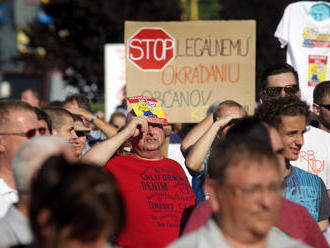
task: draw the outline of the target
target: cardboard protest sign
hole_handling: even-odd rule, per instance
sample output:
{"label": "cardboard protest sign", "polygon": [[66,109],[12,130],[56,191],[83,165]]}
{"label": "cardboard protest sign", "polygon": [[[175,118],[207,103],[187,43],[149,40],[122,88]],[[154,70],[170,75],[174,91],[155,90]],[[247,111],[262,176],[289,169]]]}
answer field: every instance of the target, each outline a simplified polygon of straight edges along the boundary
{"label": "cardboard protest sign", "polygon": [[135,97],[128,97],[126,98],[130,104],[136,116],[144,116],[148,118],[148,122],[159,124],[168,124],[168,123],[164,114],[158,102],[153,98],[151,97],[137,96]]}
{"label": "cardboard protest sign", "polygon": [[242,104],[249,113],[253,112],[255,100],[255,21],[200,21],[178,22],[125,22],[125,29],[127,96],[149,96],[158,100],[169,122],[198,122],[204,118],[208,107],[215,101],[234,100]]}

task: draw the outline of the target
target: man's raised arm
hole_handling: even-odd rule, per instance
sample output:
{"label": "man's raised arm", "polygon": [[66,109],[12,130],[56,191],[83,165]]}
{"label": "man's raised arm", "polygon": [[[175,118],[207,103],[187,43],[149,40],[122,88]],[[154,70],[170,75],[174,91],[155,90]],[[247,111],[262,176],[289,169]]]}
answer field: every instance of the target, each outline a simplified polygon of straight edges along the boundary
{"label": "man's raised arm", "polygon": [[181,150],[184,157],[186,157],[188,149],[197,142],[200,137],[210,128],[213,123],[213,114],[210,114],[206,117],[199,123],[192,128],[184,138],[181,144]]}
{"label": "man's raised arm", "polygon": [[130,138],[140,135],[148,130],[148,123],[146,117],[132,117],[127,126],[121,131],[109,139],[106,140],[95,145],[84,155],[82,159],[83,161],[95,164],[99,166],[105,165],[108,160],[114,155],[117,150],[124,142]]}
{"label": "man's raised arm", "polygon": [[208,152],[209,152],[213,142],[218,134],[220,135],[222,134],[218,132],[223,128],[232,120],[232,116],[224,116],[224,117],[217,120],[212,124],[209,128],[197,141],[189,150],[185,160],[185,164],[186,166],[193,175],[195,171],[197,173],[198,173],[204,170],[203,163],[207,156]]}
{"label": "man's raised arm", "polygon": [[94,118],[94,114],[82,108],[69,108],[68,110],[73,114],[74,114],[82,116],[88,120],[93,120],[93,124],[106,135],[107,139],[108,138],[112,137],[117,133],[118,129],[112,125],[98,118]]}

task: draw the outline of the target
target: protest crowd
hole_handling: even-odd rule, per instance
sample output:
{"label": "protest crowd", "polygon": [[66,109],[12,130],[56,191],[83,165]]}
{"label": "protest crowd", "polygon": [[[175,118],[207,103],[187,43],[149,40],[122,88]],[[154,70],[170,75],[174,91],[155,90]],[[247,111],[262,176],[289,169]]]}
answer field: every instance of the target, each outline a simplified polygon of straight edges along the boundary
{"label": "protest crowd", "polygon": [[[251,115],[238,100],[220,99],[209,106],[203,119],[197,123],[175,123],[165,124],[155,121],[158,116],[146,110],[140,116],[136,111],[119,106],[108,121],[93,109],[90,99],[84,94],[73,94],[64,99],[41,104],[38,92],[31,88],[24,90],[20,99],[0,99],[0,247],[59,248],[97,247],[158,248],[168,247],[173,248],[249,247],[257,248],[330,247],[330,81],[326,80],[317,84],[313,91],[312,105],[302,97],[299,75],[294,67],[284,62],[268,66],[262,73],[255,108]],[[303,158],[312,156],[310,150],[317,150],[323,162],[322,169],[311,171],[305,164]]]}

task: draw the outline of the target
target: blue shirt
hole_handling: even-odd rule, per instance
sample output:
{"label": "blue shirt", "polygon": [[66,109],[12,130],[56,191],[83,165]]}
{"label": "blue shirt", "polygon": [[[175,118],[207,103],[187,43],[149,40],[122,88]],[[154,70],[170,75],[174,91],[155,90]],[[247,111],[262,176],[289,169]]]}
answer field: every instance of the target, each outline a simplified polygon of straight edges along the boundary
{"label": "blue shirt", "polygon": [[286,186],[283,193],[285,198],[292,201],[305,207],[314,218],[317,222],[330,217],[330,202],[328,197],[326,188],[321,178],[316,175],[309,173],[294,166],[292,166],[291,173],[285,178],[285,182]]}
{"label": "blue shirt", "polygon": [[207,163],[210,155],[210,151],[209,151],[203,163],[203,167],[204,167],[202,171],[196,175],[193,175],[192,178],[192,188],[196,196],[196,205],[200,204],[202,202],[207,198],[203,189],[203,186],[208,174],[207,171]]}

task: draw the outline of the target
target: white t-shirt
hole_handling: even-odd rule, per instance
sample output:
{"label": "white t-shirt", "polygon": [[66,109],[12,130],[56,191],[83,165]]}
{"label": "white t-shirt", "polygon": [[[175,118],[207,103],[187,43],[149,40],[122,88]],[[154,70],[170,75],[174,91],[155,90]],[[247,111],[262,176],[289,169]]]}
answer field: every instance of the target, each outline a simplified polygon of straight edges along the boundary
{"label": "white t-shirt", "polygon": [[6,213],[10,206],[18,201],[18,195],[17,191],[9,187],[1,177],[0,179],[0,218],[2,218]]}
{"label": "white t-shirt", "polygon": [[313,127],[309,126],[310,129],[304,135],[304,144],[300,151],[299,155],[298,160],[294,161],[290,161],[291,164],[301,169],[311,173],[317,175],[322,179],[325,184],[327,189],[330,189],[330,134],[318,128]]}
{"label": "white t-shirt", "polygon": [[181,144],[172,144],[170,143],[168,147],[168,158],[172,159],[179,163],[184,171],[191,186],[192,181],[192,177],[189,173],[188,170],[185,165],[185,159],[182,154],[180,148]]}
{"label": "white t-shirt", "polygon": [[299,77],[299,84],[302,95],[302,99],[308,102],[308,104],[312,105],[313,99],[313,92],[314,88],[318,83],[326,80],[330,80],[330,21],[329,12],[330,14],[330,3],[317,1],[302,1],[290,4],[286,8],[283,16],[274,35],[279,39],[282,48],[287,46],[287,63],[291,65],[297,70]]}

